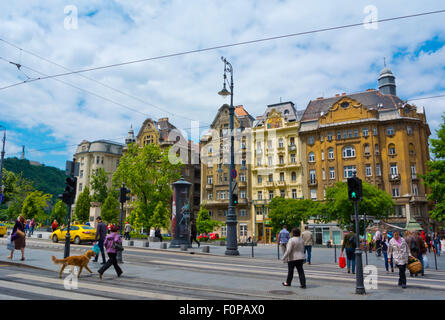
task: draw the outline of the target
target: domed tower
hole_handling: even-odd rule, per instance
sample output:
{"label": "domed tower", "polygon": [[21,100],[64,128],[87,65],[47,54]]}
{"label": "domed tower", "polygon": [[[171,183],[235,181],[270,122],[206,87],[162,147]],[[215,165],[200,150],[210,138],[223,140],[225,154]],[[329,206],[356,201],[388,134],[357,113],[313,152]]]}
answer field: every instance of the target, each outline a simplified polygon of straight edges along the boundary
{"label": "domed tower", "polygon": [[135,143],[136,141],[134,136],[134,132],[131,124],[131,127],[128,133],[128,135],[126,139],[125,138],[125,143],[127,146],[131,143]]}
{"label": "domed tower", "polygon": [[395,77],[389,68],[385,67],[381,72],[379,78],[378,77],[379,87],[379,91],[383,94],[397,95],[396,94],[396,88]]}

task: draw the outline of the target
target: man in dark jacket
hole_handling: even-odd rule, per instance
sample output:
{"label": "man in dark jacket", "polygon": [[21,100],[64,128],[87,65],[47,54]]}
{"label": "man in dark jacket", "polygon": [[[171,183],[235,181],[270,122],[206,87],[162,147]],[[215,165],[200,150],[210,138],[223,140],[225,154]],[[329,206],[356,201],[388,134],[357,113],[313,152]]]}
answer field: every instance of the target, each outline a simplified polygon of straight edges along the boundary
{"label": "man in dark jacket", "polygon": [[[100,216],[96,218],[97,227],[96,225],[96,232],[95,241],[97,241],[99,247],[101,252],[103,262],[101,263],[104,264],[106,263],[106,261],[104,249],[104,242],[107,235],[107,230],[106,226],[102,221],[101,217]],[[93,262],[98,262],[98,256],[97,254]]]}
{"label": "man in dark jacket", "polygon": [[[409,233],[409,235],[406,239],[408,245],[410,249],[410,251],[413,257],[417,258],[421,263],[422,264],[422,268],[421,275],[424,276],[424,269],[423,254],[425,254],[427,250],[425,244],[425,242],[421,236],[421,235],[414,231]],[[410,273],[411,278],[414,275]],[[419,274],[415,274],[416,278]]]}

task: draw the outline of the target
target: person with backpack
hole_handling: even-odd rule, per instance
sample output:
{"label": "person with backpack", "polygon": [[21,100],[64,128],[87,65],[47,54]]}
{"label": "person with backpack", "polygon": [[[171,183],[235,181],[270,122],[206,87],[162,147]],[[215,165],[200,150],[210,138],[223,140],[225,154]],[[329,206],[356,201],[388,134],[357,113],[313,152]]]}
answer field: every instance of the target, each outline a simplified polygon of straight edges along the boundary
{"label": "person with backpack", "polygon": [[104,273],[112,264],[119,278],[123,272],[119,266],[117,260],[117,252],[120,248],[122,244],[122,239],[118,233],[119,227],[114,225],[110,229],[110,234],[106,236],[104,243],[109,259],[98,271],[101,281]]}
{"label": "person with backpack", "polygon": [[353,231],[353,228],[351,227],[348,233],[344,236],[343,243],[341,249],[341,254],[346,248],[347,267],[348,273],[351,273],[351,263],[352,265],[352,274],[355,274],[355,257],[356,239],[356,235]]}

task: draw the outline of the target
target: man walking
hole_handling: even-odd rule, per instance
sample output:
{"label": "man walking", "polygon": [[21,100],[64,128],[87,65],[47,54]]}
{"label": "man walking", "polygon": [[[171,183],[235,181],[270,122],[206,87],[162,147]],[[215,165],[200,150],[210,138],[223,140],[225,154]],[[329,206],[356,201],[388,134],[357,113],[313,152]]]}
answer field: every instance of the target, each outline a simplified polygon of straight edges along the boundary
{"label": "man walking", "polygon": [[[308,226],[305,226],[305,230],[302,234],[302,238],[304,242],[304,253],[306,256],[305,262],[307,262],[310,266],[311,262],[311,255],[312,247],[314,244],[314,238],[312,232],[310,231],[309,230]],[[307,251],[307,256],[306,254]]]}
{"label": "man walking", "polygon": [[130,234],[131,230],[131,226],[127,220],[125,227],[124,228],[124,239],[129,240],[131,239]]}
{"label": "man walking", "polygon": [[376,244],[376,248],[377,256],[380,257],[382,252],[382,250],[379,250],[381,246],[382,242],[382,234],[378,228],[375,235]]}
{"label": "man walking", "polygon": [[282,251],[283,256],[286,250],[287,244],[290,238],[290,234],[287,230],[287,226],[285,225],[284,225],[282,230],[279,233],[278,239],[279,245],[280,246],[282,250]]}
{"label": "man walking", "polygon": [[[99,215],[96,219],[97,226],[96,227],[96,232],[95,241],[98,241],[98,245],[100,249],[103,262],[101,263],[105,265],[106,261],[104,249],[104,242],[107,235],[107,229],[106,225],[102,222],[102,220],[100,216]],[[93,262],[98,262],[98,256],[97,254]]]}

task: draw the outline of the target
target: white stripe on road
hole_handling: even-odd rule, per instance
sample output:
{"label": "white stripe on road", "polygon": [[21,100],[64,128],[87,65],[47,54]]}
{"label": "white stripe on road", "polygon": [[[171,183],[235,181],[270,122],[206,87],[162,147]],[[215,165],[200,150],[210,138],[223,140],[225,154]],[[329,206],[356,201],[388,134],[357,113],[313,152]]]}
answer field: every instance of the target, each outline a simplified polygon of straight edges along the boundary
{"label": "white stripe on road", "polygon": [[[154,292],[143,291],[137,290],[127,289],[120,287],[108,286],[82,282],[81,283],[79,279],[77,286],[82,288],[100,291],[122,294],[122,295],[135,296],[160,300],[196,300],[196,298],[192,298],[184,296],[176,295],[165,294]],[[45,277],[26,274],[12,274],[9,276],[13,277],[44,282],[58,284],[63,284],[63,280]]]}
{"label": "white stripe on road", "polygon": [[[72,292],[74,291],[53,289],[31,285],[15,282],[0,280],[0,287],[17,290],[24,291],[28,293],[32,293],[42,295],[78,300],[109,300],[111,299],[96,296],[78,293]],[[32,276],[25,274],[21,274],[17,275],[14,275],[14,277],[18,277],[24,279],[30,279]]]}
{"label": "white stripe on road", "polygon": [[27,299],[15,296],[9,295],[0,294],[0,300],[29,300]]}

